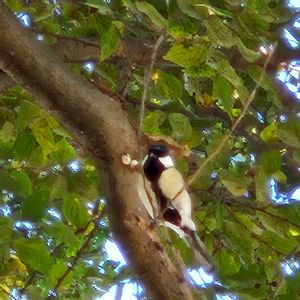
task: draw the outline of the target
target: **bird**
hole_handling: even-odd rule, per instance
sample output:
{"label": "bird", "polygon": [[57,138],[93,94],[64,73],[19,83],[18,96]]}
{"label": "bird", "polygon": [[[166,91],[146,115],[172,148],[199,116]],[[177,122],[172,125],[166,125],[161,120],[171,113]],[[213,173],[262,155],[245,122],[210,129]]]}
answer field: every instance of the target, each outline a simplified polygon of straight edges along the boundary
{"label": "bird", "polygon": [[192,247],[196,249],[200,256],[198,255],[199,261],[205,266],[207,270],[212,270],[214,267],[211,259],[207,254],[205,246],[196,233],[196,226],[192,218],[192,202],[189,194],[186,188],[185,182],[180,172],[176,169],[168,147],[162,144],[155,144],[149,146],[148,152],[142,162],[142,167],[144,178],[145,176],[144,185],[146,190],[146,194],[151,205],[145,205],[151,217],[162,220],[166,226],[172,229],[180,235],[180,237],[188,237]]}
{"label": "bird", "polygon": [[143,171],[146,178],[150,183],[153,191],[156,197],[156,199],[161,215],[165,221],[175,225],[184,231],[188,230],[195,231],[196,227],[191,217],[192,205],[190,197],[186,189],[184,180],[181,174],[174,166],[173,160],[170,154],[169,148],[167,146],[158,144],[159,145],[151,145],[149,148],[148,153],[145,157],[142,163]]}

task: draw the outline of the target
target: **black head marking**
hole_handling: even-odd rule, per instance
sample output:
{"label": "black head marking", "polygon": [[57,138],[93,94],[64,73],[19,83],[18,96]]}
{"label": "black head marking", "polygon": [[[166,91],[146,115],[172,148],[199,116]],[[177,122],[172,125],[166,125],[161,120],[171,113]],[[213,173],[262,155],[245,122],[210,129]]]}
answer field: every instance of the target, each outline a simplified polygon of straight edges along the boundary
{"label": "black head marking", "polygon": [[148,154],[153,155],[160,157],[164,157],[170,155],[170,153],[168,147],[164,145],[160,144],[155,144],[157,145],[152,145],[149,147]]}
{"label": "black head marking", "polygon": [[169,149],[165,145],[155,144],[157,145],[152,145],[149,147],[148,154],[147,158],[143,165],[144,173],[147,179],[151,182],[157,182],[161,174],[165,168],[164,166],[159,159],[160,158],[165,157],[169,155]]}

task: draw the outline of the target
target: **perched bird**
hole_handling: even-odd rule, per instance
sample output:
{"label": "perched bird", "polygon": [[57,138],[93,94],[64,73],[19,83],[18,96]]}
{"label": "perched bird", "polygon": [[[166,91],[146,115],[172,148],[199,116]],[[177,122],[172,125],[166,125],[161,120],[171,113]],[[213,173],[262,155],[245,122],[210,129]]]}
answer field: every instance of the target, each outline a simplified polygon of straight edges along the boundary
{"label": "perched bird", "polygon": [[153,191],[155,195],[159,211],[164,220],[178,227],[184,231],[189,230],[195,232],[196,228],[191,216],[192,206],[190,197],[185,187],[185,183],[179,171],[175,167],[168,148],[163,145],[154,145],[149,148],[148,155],[144,158],[142,165],[144,174],[146,178],[150,183]]}
{"label": "perched bird", "polygon": [[178,233],[181,236],[187,236],[192,247],[197,250],[200,263],[204,265],[207,270],[212,270],[213,266],[210,258],[206,253],[204,245],[196,233],[196,226],[192,219],[192,205],[190,196],[186,189],[184,180],[181,174],[175,167],[168,148],[164,145],[153,145],[149,147],[148,153],[145,157],[142,163],[142,166],[145,179],[145,187],[148,200],[151,204],[151,207],[146,203],[147,209],[152,218],[157,218],[161,220],[169,227]]}

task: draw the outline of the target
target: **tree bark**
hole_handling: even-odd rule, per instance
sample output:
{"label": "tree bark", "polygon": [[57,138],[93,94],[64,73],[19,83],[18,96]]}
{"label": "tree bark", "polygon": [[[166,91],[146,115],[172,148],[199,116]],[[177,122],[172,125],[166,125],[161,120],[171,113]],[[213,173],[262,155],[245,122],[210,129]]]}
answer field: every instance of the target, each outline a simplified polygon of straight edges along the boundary
{"label": "tree bark", "polygon": [[192,299],[192,294],[185,281],[181,270],[176,269],[163,249],[155,232],[149,232],[143,221],[143,209],[136,190],[139,173],[130,171],[121,161],[122,154],[129,153],[137,158],[139,153],[136,133],[130,122],[126,113],[119,102],[103,94],[93,86],[90,82],[71,72],[65,64],[45,45],[35,40],[31,32],[20,26],[13,14],[0,2],[0,68],[32,94],[44,107],[61,120],[64,125],[72,130],[81,143],[85,143],[94,158],[100,171],[106,174],[104,182],[108,204],[110,223],[114,236],[121,245],[126,257],[144,285],[148,293],[155,299]]}

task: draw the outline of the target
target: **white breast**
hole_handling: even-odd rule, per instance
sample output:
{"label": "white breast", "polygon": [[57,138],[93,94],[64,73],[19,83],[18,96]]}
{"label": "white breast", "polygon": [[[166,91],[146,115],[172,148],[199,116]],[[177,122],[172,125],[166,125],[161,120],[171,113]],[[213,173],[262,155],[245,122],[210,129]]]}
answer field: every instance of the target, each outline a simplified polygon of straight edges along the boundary
{"label": "white breast", "polygon": [[168,199],[172,200],[184,187],[184,181],[179,171],[173,167],[172,167],[163,171],[159,179],[158,183],[160,188],[162,192]]}

